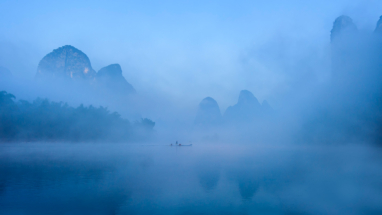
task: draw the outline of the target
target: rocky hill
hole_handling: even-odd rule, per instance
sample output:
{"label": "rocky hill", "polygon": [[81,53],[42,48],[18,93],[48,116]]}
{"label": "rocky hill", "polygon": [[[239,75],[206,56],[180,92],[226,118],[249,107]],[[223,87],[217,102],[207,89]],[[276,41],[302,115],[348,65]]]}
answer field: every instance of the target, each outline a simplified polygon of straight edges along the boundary
{"label": "rocky hill", "polygon": [[90,61],[86,54],[72,46],[67,45],[54,50],[50,53],[45,56],[39,63],[37,71],[36,77],[41,78],[47,78],[45,77],[54,78],[63,78],[77,80],[93,80],[96,74],[91,65]]}
{"label": "rocky hill", "polygon": [[353,33],[357,31],[357,28],[353,21],[350,17],[342,15],[342,16],[337,17],[333,24],[333,27],[331,31],[331,40],[332,42],[338,37],[341,35],[345,34],[349,34]]}
{"label": "rocky hill", "polygon": [[203,126],[217,125],[221,123],[222,122],[222,118],[221,114],[220,109],[217,102],[212,98],[210,97],[205,97],[200,103],[198,108],[197,115],[194,122],[197,125],[205,125]]}
{"label": "rocky hill", "polygon": [[[78,49],[69,45],[67,45],[54,50],[43,58],[40,62],[38,66],[36,77],[40,79],[59,80],[75,81],[78,80],[90,83],[95,86],[98,92],[110,92],[114,94],[126,95],[131,93],[135,93],[135,90],[132,85],[128,83],[122,74],[122,70],[120,64],[112,64],[101,69],[97,72],[92,68],[91,63],[87,55]],[[78,82],[82,84],[84,83]]]}
{"label": "rocky hill", "polygon": [[129,84],[123,76],[121,66],[118,64],[111,64],[111,65],[104,67],[97,72],[96,76],[96,80],[99,85],[104,89],[114,92],[119,92],[125,94],[131,93],[135,93],[135,90],[131,84]]}
{"label": "rocky hill", "polygon": [[237,125],[243,123],[253,123],[265,119],[273,113],[273,110],[265,99],[261,105],[256,97],[248,90],[242,90],[239,95],[238,101],[235,105],[228,107],[223,116],[221,114],[220,109],[217,102],[213,98],[209,97],[204,98],[200,103],[198,108],[197,115],[194,122],[195,125],[204,126],[214,126],[223,124],[228,125]]}
{"label": "rocky hill", "polygon": [[257,99],[250,91],[246,90],[242,90],[239,95],[238,103],[232,106],[228,107],[224,115],[225,121],[233,122],[232,121],[248,122],[252,121],[261,116],[262,112],[262,107],[258,100]]}

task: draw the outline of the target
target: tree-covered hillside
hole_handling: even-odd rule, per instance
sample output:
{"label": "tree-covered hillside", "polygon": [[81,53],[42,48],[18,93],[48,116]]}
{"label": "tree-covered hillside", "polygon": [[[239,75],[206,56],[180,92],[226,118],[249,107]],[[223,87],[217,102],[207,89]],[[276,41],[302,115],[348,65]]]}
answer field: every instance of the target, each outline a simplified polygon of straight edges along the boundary
{"label": "tree-covered hillside", "polygon": [[15,96],[4,91],[0,91],[0,142],[27,141],[58,141],[79,142],[98,141],[121,142],[133,141],[147,139],[152,132],[155,123],[148,119],[143,119],[139,122],[131,123],[127,120],[122,118],[117,112],[111,113],[106,108],[102,107],[97,108],[92,106],[86,107],[82,105],[76,108],[70,107],[66,103],[58,102],[52,102],[46,99],[35,99],[32,103],[23,100],[15,101]]}

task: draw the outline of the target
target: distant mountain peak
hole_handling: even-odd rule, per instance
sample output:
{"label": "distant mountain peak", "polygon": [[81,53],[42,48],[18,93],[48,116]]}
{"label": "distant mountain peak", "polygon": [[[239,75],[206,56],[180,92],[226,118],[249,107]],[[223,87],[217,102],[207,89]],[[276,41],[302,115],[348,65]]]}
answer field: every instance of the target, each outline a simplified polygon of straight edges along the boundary
{"label": "distant mountain peak", "polygon": [[123,77],[122,73],[122,69],[120,65],[118,64],[113,64],[109,65],[100,69],[97,74],[97,77],[100,77],[107,76],[111,78],[118,78]]}
{"label": "distant mountain peak", "polygon": [[348,16],[343,15],[336,18],[333,24],[333,27],[331,31],[331,40],[332,42],[335,38],[344,33],[352,33],[357,31],[357,28],[352,19]]}
{"label": "distant mountain peak", "polygon": [[212,111],[214,111],[218,110],[220,114],[220,110],[217,102],[211,97],[207,97],[205,98],[200,102],[199,107],[199,108],[203,110],[207,110],[210,111],[210,109],[215,109]]}
{"label": "distant mountain peak", "polygon": [[96,73],[91,66],[90,61],[86,54],[74,47],[70,45],[66,45],[59,48],[55,49],[44,57],[39,63],[37,71],[36,77],[63,77],[71,79],[90,79],[94,78]]}
{"label": "distant mountain peak", "polygon": [[210,97],[205,97],[200,103],[198,109],[197,115],[195,119],[195,124],[200,125],[216,125],[220,123],[221,121],[221,114],[220,109],[217,102],[212,98]]}
{"label": "distant mountain peak", "polygon": [[246,104],[253,104],[260,105],[260,104],[257,99],[250,91],[246,90],[242,90],[239,95],[238,103],[239,105]]}
{"label": "distant mountain peak", "polygon": [[122,69],[120,65],[118,64],[112,64],[107,66],[100,69],[97,74],[96,77],[97,82],[102,85],[106,88],[110,90],[124,94],[135,93],[135,90],[131,84],[126,81],[122,74]]}
{"label": "distant mountain peak", "polygon": [[250,122],[259,117],[262,113],[262,107],[258,100],[257,99],[250,91],[246,90],[242,90],[239,95],[239,98],[237,104],[228,107],[224,113],[224,117],[226,121],[233,121]]}

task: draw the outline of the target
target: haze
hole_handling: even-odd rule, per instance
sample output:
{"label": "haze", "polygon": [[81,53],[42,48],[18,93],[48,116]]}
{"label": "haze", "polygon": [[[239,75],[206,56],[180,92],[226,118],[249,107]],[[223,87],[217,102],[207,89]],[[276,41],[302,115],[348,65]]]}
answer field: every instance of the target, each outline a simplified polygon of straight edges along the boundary
{"label": "haze", "polygon": [[382,2],[377,0],[299,1],[145,1],[0,1],[0,214],[378,214],[382,213],[381,154],[382,134]]}
{"label": "haze", "polygon": [[[185,1],[181,2],[167,1],[63,1],[59,2],[39,1],[1,1],[1,42],[0,65],[9,68],[15,76],[30,79],[34,77],[39,60],[55,48],[65,45],[72,45],[88,55],[95,70],[112,63],[118,63],[122,66],[124,76],[139,92],[151,95],[155,92],[177,103],[181,103],[183,108],[196,104],[204,97],[210,96],[218,100],[223,110],[234,103],[240,90],[247,89],[254,93],[260,100],[267,99],[271,104],[279,106],[279,97],[296,86],[291,83],[302,77],[299,71],[294,71],[299,61],[313,55],[315,66],[314,73],[323,73],[322,62],[327,63],[323,55],[329,43],[329,34],[334,19],[342,14],[351,16],[361,30],[372,31],[380,15],[381,2],[377,1],[322,1],[316,2],[294,1],[270,1],[266,3],[258,1]],[[267,49],[272,66],[252,55],[260,49]],[[285,66],[292,67],[286,71]]]}

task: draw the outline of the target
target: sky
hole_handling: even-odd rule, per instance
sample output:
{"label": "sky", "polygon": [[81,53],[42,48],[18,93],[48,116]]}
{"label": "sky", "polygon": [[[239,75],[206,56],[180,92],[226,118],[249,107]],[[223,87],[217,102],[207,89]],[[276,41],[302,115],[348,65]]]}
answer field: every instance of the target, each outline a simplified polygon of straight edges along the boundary
{"label": "sky", "polygon": [[156,1],[34,1],[0,0],[0,65],[9,68],[14,76],[28,80],[34,77],[39,61],[52,50],[65,45],[73,45],[88,55],[93,67],[97,71],[103,67],[113,63],[119,63],[128,82],[134,86],[138,93],[154,98],[161,97],[185,107],[196,109],[199,102],[207,96],[213,97],[224,111],[227,107],[236,103],[240,90],[246,89],[251,91],[261,102],[266,99],[275,108],[282,105],[281,101],[288,93],[297,91],[311,79],[316,83],[327,80],[330,63],[328,57],[330,33],[334,19],[341,15],[349,15],[361,31],[372,31],[382,12],[382,1],[370,0],[304,1],[300,0],[286,1],[277,0],[263,1],[172,1],[168,0]]}

